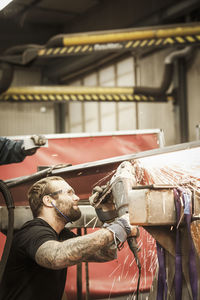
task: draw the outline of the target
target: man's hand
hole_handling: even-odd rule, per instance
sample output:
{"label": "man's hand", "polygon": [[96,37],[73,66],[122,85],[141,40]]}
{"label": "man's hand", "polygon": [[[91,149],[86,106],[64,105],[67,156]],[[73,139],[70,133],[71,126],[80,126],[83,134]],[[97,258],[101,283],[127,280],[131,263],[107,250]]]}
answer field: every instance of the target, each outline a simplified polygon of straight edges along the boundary
{"label": "man's hand", "polygon": [[46,137],[41,135],[35,135],[31,136],[31,138],[36,146],[40,147],[41,146],[45,145],[47,141]]}
{"label": "man's hand", "polygon": [[127,213],[125,214],[118,219],[121,220],[125,220],[127,223],[127,227],[131,228],[130,229],[130,233],[126,235],[129,237],[133,237],[138,238],[140,234],[139,229],[139,227],[138,226],[134,226],[130,224],[129,218],[129,214]]}
{"label": "man's hand", "polygon": [[[27,156],[35,154],[36,152],[40,147],[45,145],[47,141],[47,140],[44,136],[40,135],[33,135],[32,137],[31,135],[29,142],[26,140],[22,146],[22,150],[25,155]],[[32,145],[31,143],[30,141],[32,141]]]}
{"label": "man's hand", "polygon": [[92,195],[89,197],[89,201],[92,206],[96,206],[95,205],[101,198],[103,199],[101,203],[95,208],[97,215],[100,221],[104,223],[105,222],[110,222],[114,220],[117,216],[117,214],[114,203],[113,204],[112,194],[110,190],[109,189],[109,185],[106,185],[102,186],[98,186],[94,187],[92,191]]}

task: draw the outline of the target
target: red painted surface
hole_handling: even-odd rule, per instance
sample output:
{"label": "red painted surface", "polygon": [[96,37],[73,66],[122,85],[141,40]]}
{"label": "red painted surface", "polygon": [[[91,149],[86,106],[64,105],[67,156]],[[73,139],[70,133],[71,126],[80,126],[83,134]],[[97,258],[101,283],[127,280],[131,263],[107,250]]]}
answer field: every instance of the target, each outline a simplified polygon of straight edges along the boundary
{"label": "red painted surface", "polygon": [[61,138],[48,139],[48,148],[40,148],[34,156],[28,157],[22,162],[19,164],[15,164],[0,166],[0,175],[3,180],[31,174],[37,172],[37,166],[45,166],[70,163],[73,165],[84,163],[117,156],[135,153],[142,151],[158,148],[158,139],[157,134],[136,134],[132,135],[121,135],[89,137]]}
{"label": "red painted surface", "polygon": [[[159,148],[157,133],[143,134],[104,136],[91,137],[57,138],[48,140],[48,148],[40,148],[35,155],[31,157],[27,157],[22,163],[3,166],[0,166],[0,176],[4,180],[27,175],[37,172],[37,166],[46,166],[70,163],[73,165],[124,155],[136,153],[142,151]],[[116,296],[133,293],[136,289],[138,272],[136,264],[133,260],[133,256],[126,244],[124,248],[119,252],[118,259],[108,263],[89,263],[90,293],[90,299],[106,298]],[[116,169],[117,165],[113,164],[102,167],[96,167],[89,170],[59,174],[67,180],[69,184],[73,186],[80,199],[86,199],[91,192],[92,188],[104,177],[104,179],[101,183],[107,182],[112,175],[112,171]],[[141,228],[141,234],[139,240],[141,246],[141,250],[139,254],[142,266],[142,272],[140,288],[141,291],[146,291],[150,289],[157,261],[155,246],[155,242],[147,232]],[[68,299],[72,300],[76,300],[76,265],[68,269],[66,288]],[[11,189],[12,194],[16,205],[28,205],[26,197],[26,193],[29,187],[33,183],[23,184],[18,187]],[[83,295],[85,295],[85,272],[83,263],[83,272],[82,276],[83,286]],[[5,238],[0,237],[1,248],[4,243]],[[0,204],[3,204],[2,200],[0,200]],[[92,232],[92,229],[87,230]]]}

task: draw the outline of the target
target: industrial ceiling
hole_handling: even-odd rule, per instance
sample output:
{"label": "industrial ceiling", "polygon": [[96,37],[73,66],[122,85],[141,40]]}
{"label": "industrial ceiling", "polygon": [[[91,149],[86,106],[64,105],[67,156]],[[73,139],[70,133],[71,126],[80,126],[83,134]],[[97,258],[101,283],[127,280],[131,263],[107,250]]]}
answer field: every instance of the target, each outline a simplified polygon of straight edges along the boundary
{"label": "industrial ceiling", "polygon": [[[44,46],[54,36],[61,34],[69,34],[110,30],[116,30],[156,26],[161,26],[170,24],[187,23],[196,22],[200,21],[200,0],[178,0],[180,1],[168,0],[163,1],[157,0],[71,0],[13,0],[5,9],[0,12],[0,56],[2,57],[8,49],[12,49],[14,46],[31,44]],[[40,60],[38,64],[43,68],[43,74],[48,72],[52,74],[55,67],[57,77],[52,76],[51,81],[64,83],[63,78],[73,79],[80,74],[83,69],[87,71],[92,64],[98,66],[100,58],[102,63],[107,63],[111,59],[115,59],[124,53],[110,53],[93,53],[89,55],[74,56],[52,59],[48,62]]]}

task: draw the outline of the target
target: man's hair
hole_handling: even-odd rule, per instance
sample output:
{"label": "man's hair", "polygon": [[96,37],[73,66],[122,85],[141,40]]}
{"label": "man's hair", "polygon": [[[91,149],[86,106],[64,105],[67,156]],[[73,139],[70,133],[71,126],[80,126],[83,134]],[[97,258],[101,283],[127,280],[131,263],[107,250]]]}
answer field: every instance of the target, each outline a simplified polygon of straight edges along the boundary
{"label": "man's hair", "polygon": [[47,177],[38,181],[32,185],[27,194],[31,210],[34,218],[38,216],[40,214],[43,204],[43,199],[42,201],[43,196],[44,196],[53,192],[52,183],[54,181],[63,181],[65,180],[61,177],[57,176],[50,176],[52,177]]}

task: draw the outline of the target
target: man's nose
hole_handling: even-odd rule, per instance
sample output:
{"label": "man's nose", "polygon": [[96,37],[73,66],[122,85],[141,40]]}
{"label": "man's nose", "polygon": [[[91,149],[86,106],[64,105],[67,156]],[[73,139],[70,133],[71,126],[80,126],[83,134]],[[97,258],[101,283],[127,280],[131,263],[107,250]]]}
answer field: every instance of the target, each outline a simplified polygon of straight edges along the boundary
{"label": "man's nose", "polygon": [[80,199],[75,193],[74,196],[74,200],[79,201]]}

